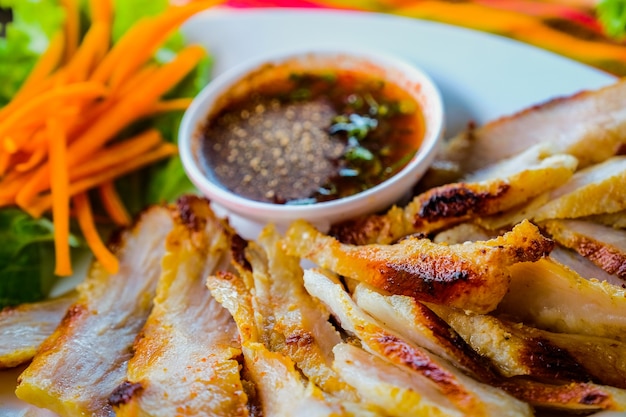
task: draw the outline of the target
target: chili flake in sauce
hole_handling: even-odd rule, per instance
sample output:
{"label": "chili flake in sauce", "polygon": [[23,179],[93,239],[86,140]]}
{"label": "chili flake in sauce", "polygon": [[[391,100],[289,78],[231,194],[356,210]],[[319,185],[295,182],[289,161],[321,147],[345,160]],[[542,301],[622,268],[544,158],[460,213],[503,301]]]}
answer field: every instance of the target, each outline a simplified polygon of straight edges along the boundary
{"label": "chili flake in sauce", "polygon": [[355,71],[336,70],[320,72],[295,72],[286,77],[268,82],[238,100],[229,101],[215,116],[209,118],[202,132],[202,153],[206,171],[226,188],[240,195],[254,200],[282,204],[307,204],[333,200],[352,195],[370,188],[390,178],[408,163],[419,147],[423,136],[423,121],[416,101],[397,86]]}

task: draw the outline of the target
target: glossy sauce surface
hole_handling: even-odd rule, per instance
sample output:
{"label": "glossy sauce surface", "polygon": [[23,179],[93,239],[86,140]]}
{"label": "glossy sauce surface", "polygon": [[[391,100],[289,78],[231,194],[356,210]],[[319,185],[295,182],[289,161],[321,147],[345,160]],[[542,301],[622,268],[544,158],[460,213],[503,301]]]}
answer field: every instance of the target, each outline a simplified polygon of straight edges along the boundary
{"label": "glossy sauce surface", "polygon": [[341,70],[326,70],[313,72],[295,71],[291,72],[277,71],[278,78],[268,78],[251,92],[232,99],[224,99],[220,110],[208,119],[202,132],[201,150],[205,171],[226,188],[250,199],[279,204],[309,204],[336,199],[352,195],[372,187],[391,177],[408,163],[419,147],[423,136],[423,121],[417,102],[397,86],[355,71]]}

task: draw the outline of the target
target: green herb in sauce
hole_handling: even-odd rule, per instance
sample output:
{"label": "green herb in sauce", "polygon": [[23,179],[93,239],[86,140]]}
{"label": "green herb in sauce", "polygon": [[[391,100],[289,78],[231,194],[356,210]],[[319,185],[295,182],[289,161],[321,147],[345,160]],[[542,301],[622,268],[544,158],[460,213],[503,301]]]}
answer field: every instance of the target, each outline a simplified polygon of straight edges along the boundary
{"label": "green herb in sauce", "polygon": [[408,163],[420,145],[423,134],[423,121],[416,102],[397,86],[355,71],[322,71],[318,72],[293,72],[280,79],[273,79],[241,99],[229,101],[214,117],[207,120],[202,148],[206,171],[225,187],[247,198],[280,204],[309,204],[337,199],[355,194],[379,184],[394,175]]}

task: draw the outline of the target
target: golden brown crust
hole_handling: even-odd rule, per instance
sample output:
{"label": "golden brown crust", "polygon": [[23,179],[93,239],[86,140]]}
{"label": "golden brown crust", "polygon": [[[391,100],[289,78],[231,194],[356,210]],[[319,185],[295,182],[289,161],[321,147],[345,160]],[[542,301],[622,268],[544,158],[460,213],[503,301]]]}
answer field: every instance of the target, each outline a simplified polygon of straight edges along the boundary
{"label": "golden brown crust", "polygon": [[623,410],[615,398],[613,390],[609,387],[601,386],[588,383],[579,383],[575,382],[558,385],[547,384],[535,381],[524,379],[511,379],[498,385],[510,394],[517,398],[532,404],[537,407],[567,410],[571,412],[578,411]]}
{"label": "golden brown crust", "polygon": [[447,218],[463,218],[469,215],[475,215],[480,216],[490,214],[495,210],[491,207],[499,198],[503,198],[510,189],[510,185],[504,182],[495,183],[487,190],[482,189],[474,184],[458,183],[455,188],[443,186],[427,192],[419,198],[420,203],[413,222],[417,230],[425,222],[433,223],[439,220]]}
{"label": "golden brown crust", "polygon": [[357,244],[361,245],[373,243],[388,244],[408,235],[417,234],[426,235],[471,219],[478,219],[499,214],[528,202],[532,199],[564,183],[572,176],[577,164],[576,159],[568,155],[552,155],[549,147],[530,148],[526,154],[487,168],[468,181],[448,184],[431,189],[417,196],[403,208],[394,207],[384,214],[367,216],[350,221],[333,225],[329,233],[343,243]]}
{"label": "golden brown crust", "polygon": [[108,416],[113,412],[107,397],[125,379],[125,367],[131,355],[134,338],[141,328],[150,311],[161,267],[160,263],[164,250],[163,243],[172,226],[172,211],[162,206],[154,206],[141,213],[133,227],[124,231],[120,236],[116,253],[120,260],[120,271],[114,275],[108,274],[97,262],[93,264],[86,279],[78,288],[79,300],[70,308],[59,326],[43,345],[29,366],[21,375],[16,391],[17,397],[37,406],[47,408],[61,415],[79,415]]}
{"label": "golden brown crust", "polygon": [[[608,273],[619,277],[626,280],[626,251],[603,240],[611,234],[614,240],[621,239],[622,240],[626,239],[626,232],[613,229],[608,227],[587,222],[566,220],[563,221],[555,220],[545,222],[543,226],[547,232],[560,244],[566,247],[574,250],[584,257],[588,259]],[[581,227],[589,229],[590,226],[593,235],[580,231]]]}
{"label": "golden brown crust", "polygon": [[393,245],[371,245],[357,246],[342,244],[332,237],[324,235],[305,222],[295,222],[287,232],[283,245],[288,253],[306,258],[338,274],[352,278],[393,294],[410,296],[423,301],[445,304],[479,312],[493,311],[508,289],[509,275],[507,267],[518,262],[536,261],[550,252],[554,242],[542,236],[536,227],[528,222],[520,223],[513,231],[491,241],[462,245],[438,245],[426,239],[409,238]]}

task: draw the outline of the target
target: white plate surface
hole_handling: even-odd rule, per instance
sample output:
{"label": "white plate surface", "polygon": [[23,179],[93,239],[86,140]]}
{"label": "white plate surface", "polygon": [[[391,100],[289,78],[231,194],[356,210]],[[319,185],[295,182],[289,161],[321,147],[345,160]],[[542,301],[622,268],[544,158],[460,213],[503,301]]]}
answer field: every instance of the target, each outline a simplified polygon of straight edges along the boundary
{"label": "white plate surface", "polygon": [[[203,44],[215,59],[214,75],[241,62],[267,52],[306,46],[335,45],[377,49],[403,57],[428,72],[438,85],[443,95],[447,121],[447,136],[451,136],[463,129],[471,121],[480,124],[531,105],[586,89],[593,89],[612,83],[616,78],[603,72],[536,48],[504,38],[442,24],[379,14],[314,10],[260,9],[256,10],[216,10],[198,15],[185,26],[184,31],[190,42]],[[0,414],[4,417],[20,416],[49,417],[50,413],[28,407],[18,401],[13,394],[18,371],[0,372]]]}

